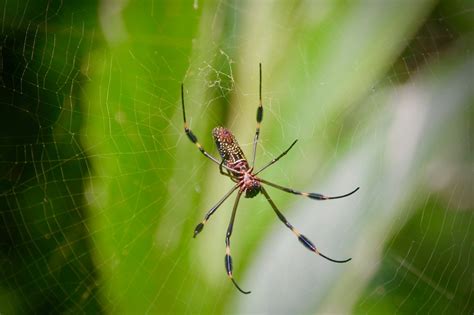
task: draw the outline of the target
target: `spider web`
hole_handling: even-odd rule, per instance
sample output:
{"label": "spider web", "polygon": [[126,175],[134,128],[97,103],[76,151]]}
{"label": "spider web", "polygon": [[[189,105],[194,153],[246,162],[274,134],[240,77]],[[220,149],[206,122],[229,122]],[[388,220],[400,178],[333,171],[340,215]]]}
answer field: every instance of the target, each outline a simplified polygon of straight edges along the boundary
{"label": "spider web", "polygon": [[[9,0],[0,8],[1,24],[0,65],[1,132],[0,313],[249,313],[445,313],[470,314],[474,311],[472,138],[473,6],[467,2],[368,3],[339,3],[312,1],[297,3],[183,2],[41,2]],[[257,168],[281,153],[296,137],[299,142],[288,155],[261,175],[266,179],[291,188],[337,195],[360,186],[358,193],[345,199],[317,203],[268,188],[269,193],[291,223],[312,240],[325,255],[338,259],[352,257],[350,264],[332,264],[305,250],[278,220],[263,197],[241,200],[232,239],[235,277],[243,288],[253,290],[250,296],[239,295],[228,280],[223,267],[224,239],[233,197],[220,208],[196,239],[191,238],[194,227],[232,185],[211,162],[203,158],[183,133],[179,100],[179,84],[184,81],[187,116],[194,133],[209,152],[216,155],[209,130],[221,124],[234,132],[248,158],[252,149],[258,93],[258,62],[263,64],[264,117],[257,159]]]}

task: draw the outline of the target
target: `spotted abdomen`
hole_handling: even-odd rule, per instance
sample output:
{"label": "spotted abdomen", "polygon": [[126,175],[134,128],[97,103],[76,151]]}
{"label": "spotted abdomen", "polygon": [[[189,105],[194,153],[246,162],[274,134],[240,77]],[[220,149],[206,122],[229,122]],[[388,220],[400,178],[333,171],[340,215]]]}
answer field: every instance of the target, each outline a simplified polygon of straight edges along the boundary
{"label": "spotted abdomen", "polygon": [[218,150],[220,155],[224,161],[228,164],[233,164],[240,161],[246,161],[245,156],[238,143],[234,135],[227,129],[223,127],[216,127],[212,130],[212,134]]}

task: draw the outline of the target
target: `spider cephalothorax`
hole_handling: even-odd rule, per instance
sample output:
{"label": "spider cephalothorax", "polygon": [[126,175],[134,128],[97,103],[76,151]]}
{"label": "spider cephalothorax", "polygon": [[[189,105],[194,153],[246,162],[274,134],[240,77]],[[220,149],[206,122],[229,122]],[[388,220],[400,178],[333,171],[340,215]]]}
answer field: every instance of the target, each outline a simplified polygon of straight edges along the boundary
{"label": "spider cephalothorax", "polygon": [[252,198],[256,196],[260,191],[261,189],[261,185],[259,180],[255,175],[250,172],[252,171],[247,171],[238,179],[240,179],[239,186],[240,184],[240,189],[245,192],[245,197],[248,198]]}
{"label": "spider cephalothorax", "polygon": [[262,73],[260,65],[259,105],[257,109],[257,125],[253,145],[253,153],[251,163],[251,167],[235,137],[229,130],[223,127],[217,127],[213,129],[212,134],[222,160],[220,161],[205,151],[194,134],[188,126],[185,115],[184,96],[184,88],[182,84],[181,88],[182,106],[184,126],[185,133],[192,142],[196,145],[200,152],[219,166],[221,174],[230,178],[235,184],[233,188],[206,213],[204,220],[197,225],[194,231],[194,237],[201,232],[204,226],[209,219],[223,203],[234,191],[238,190],[237,197],[234,204],[225,240],[226,247],[225,266],[227,274],[239,291],[246,294],[251,293],[241,289],[233,278],[232,268],[232,259],[230,253],[230,239],[232,232],[238,204],[243,193],[246,198],[253,198],[260,192],[263,194],[278,217],[295,235],[302,244],[309,250],[332,262],[341,263],[348,262],[351,258],[343,260],[335,260],[322,254],[310,240],[291,225],[277,207],[267,192],[261,184],[265,184],[286,192],[307,197],[311,199],[322,200],[336,199],[345,197],[351,195],[359,189],[358,187],[351,192],[343,195],[330,197],[317,193],[300,192],[290,188],[284,187],[262,179],[256,176],[261,172],[272,165],[289,152],[296,142],[296,140],[285,151],[255,172],[254,169],[256,151],[260,130],[260,125],[263,118],[263,111],[261,87],[262,87]]}

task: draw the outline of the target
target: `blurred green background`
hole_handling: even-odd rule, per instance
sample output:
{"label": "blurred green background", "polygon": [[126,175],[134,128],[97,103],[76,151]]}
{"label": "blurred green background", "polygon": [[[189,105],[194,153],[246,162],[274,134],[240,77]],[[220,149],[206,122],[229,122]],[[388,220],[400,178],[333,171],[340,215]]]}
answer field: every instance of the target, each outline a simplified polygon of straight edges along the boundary
{"label": "blurred green background", "polygon": [[[343,313],[365,314],[422,313],[473,314],[474,308],[473,144],[474,72],[474,5],[468,1],[121,1],[6,1],[0,6],[1,26],[0,63],[1,140],[0,189],[0,314],[50,313],[193,314],[244,313],[292,314]],[[244,151],[250,156],[258,97],[258,62],[263,64],[264,117],[257,157],[257,167],[277,156],[296,138],[300,141],[288,155],[261,175],[268,180],[297,189],[335,195],[361,187],[357,193],[345,199],[317,202],[268,188],[269,192],[288,219],[328,256],[341,259],[352,256],[350,264],[333,264],[305,250],[280,222],[262,196],[241,201],[232,239],[235,278],[251,295],[243,296],[229,282],[224,270],[224,239],[232,205],[232,198],[223,205],[196,239],[192,239],[193,228],[232,185],[183,135],[180,105],[180,84],[184,81],[188,120],[205,149],[217,156],[209,131],[218,124],[233,130]]]}

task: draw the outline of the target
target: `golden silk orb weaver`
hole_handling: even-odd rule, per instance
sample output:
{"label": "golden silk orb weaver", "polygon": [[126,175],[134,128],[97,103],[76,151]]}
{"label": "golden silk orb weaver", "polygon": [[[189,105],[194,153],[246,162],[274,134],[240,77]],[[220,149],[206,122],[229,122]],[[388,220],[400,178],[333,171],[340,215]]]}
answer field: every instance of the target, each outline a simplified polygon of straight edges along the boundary
{"label": "golden silk orb weaver", "polygon": [[184,87],[182,83],[181,88],[181,96],[184,127],[184,131],[191,142],[195,144],[201,153],[206,157],[218,165],[221,174],[231,179],[235,184],[205,215],[203,221],[196,226],[193,237],[195,237],[203,230],[204,226],[217,209],[237,190],[237,196],[234,203],[232,212],[225,239],[226,250],[225,257],[225,268],[228,276],[239,291],[247,295],[251,292],[242,290],[233,277],[232,259],[230,249],[230,239],[232,234],[234,222],[240,198],[243,193],[245,198],[252,198],[261,193],[262,193],[278,217],[293,233],[304,246],[309,250],[330,261],[337,263],[346,263],[352,259],[336,260],[322,254],[310,240],[302,234],[288,221],[277,207],[263,186],[265,184],[286,192],[316,200],[326,200],[342,198],[346,197],[356,192],[359,187],[346,194],[337,196],[327,196],[317,193],[302,192],[275,184],[261,178],[257,175],[275,163],[290,151],[297,141],[296,140],[283,152],[278,156],[259,169],[254,172],[257,145],[260,134],[260,126],[263,119],[262,88],[262,67],[259,63],[259,105],[257,109],[256,118],[257,124],[253,144],[253,153],[250,165],[232,132],[224,127],[215,127],[212,131],[212,135],[222,160],[220,161],[206,151],[198,141],[196,136],[189,127],[186,119],[184,97]]}

